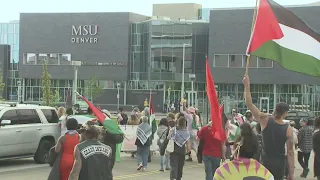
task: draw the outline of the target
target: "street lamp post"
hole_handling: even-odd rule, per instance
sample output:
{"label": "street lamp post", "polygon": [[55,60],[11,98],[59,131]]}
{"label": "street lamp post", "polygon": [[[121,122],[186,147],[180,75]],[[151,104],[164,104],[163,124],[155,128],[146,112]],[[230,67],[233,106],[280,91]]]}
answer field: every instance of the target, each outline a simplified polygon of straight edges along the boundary
{"label": "street lamp post", "polygon": [[119,109],[120,99],[120,85],[122,84],[118,83],[117,84],[117,109]]}
{"label": "street lamp post", "polygon": [[195,106],[195,98],[194,85],[194,81],[196,77],[196,75],[194,74],[189,74],[189,78],[191,81],[191,106]]}
{"label": "street lamp post", "polygon": [[181,102],[184,98],[184,83],[185,79],[184,81],[185,73],[185,69],[184,71],[185,63],[185,49],[187,44],[183,44],[183,52],[182,67],[182,77],[181,92]]}
{"label": "street lamp post", "polygon": [[[82,66],[81,65],[81,61],[72,61],[72,65],[74,68],[74,75],[73,90],[75,92],[77,92],[77,88],[78,74],[78,67]],[[76,95],[74,95],[72,96],[73,102],[73,104],[77,104],[77,99]]]}

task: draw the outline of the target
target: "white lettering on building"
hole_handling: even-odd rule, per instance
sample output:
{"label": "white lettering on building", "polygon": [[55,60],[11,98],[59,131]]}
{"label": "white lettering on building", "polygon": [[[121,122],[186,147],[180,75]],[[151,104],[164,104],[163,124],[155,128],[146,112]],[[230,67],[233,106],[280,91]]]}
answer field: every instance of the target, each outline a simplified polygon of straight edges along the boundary
{"label": "white lettering on building", "polygon": [[90,44],[94,44],[98,43],[98,38],[96,37],[94,37],[98,35],[98,25],[77,25],[79,26],[72,25],[72,32],[71,43],[82,44],[86,43]]}

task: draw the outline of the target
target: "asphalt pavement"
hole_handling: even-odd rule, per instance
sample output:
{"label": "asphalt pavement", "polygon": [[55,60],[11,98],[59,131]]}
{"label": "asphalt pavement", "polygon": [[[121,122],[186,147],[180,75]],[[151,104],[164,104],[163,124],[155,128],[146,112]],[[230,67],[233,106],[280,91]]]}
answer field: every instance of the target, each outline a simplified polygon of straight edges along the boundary
{"label": "asphalt pavement", "polygon": [[[0,180],[46,180],[50,171],[50,167],[47,165],[39,165],[34,163],[32,158],[25,159],[20,159],[14,160],[0,161]],[[152,162],[148,164],[147,172],[140,172],[136,170],[137,164],[135,159],[131,158],[129,154],[122,154],[121,161],[122,162],[116,163],[113,173],[114,173],[114,180],[169,180],[169,171],[163,172],[159,172],[159,154],[152,157]],[[184,169],[183,179],[186,180],[195,180],[193,179],[201,180],[205,179],[203,164],[199,164],[195,162],[186,162]],[[302,171],[299,164],[296,162],[295,176],[295,180],[303,179],[299,177]],[[313,171],[312,168],[308,178],[302,178],[305,180],[313,180]],[[314,166],[313,165],[313,156],[310,160],[310,167]]]}

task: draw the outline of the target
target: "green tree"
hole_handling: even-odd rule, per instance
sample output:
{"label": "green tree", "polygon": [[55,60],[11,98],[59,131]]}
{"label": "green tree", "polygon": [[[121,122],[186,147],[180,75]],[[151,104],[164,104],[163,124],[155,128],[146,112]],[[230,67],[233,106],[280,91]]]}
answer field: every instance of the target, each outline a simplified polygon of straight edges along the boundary
{"label": "green tree", "polygon": [[55,90],[55,92],[52,92],[51,87],[51,76],[49,72],[48,71],[47,67],[47,63],[44,59],[43,61],[43,65],[42,82],[42,100],[44,105],[49,106],[56,106],[60,100],[60,97],[58,89]]}
{"label": "green tree", "polygon": [[96,98],[102,93],[103,89],[101,86],[100,86],[98,77],[95,75],[93,75],[89,80],[85,82],[85,91],[84,95],[87,97],[91,97],[91,101]]}
{"label": "green tree", "polygon": [[42,82],[42,100],[44,104],[44,105],[48,106],[51,105],[52,98],[51,85],[51,76],[48,71],[47,67],[47,63],[44,59],[43,61],[43,65]]}
{"label": "green tree", "polygon": [[3,83],[3,79],[1,73],[0,76],[0,101],[3,101],[5,99],[2,97],[5,86],[5,83]]}
{"label": "green tree", "polygon": [[56,88],[54,92],[53,94],[52,92],[50,106],[55,106],[59,103],[61,99],[58,88]]}

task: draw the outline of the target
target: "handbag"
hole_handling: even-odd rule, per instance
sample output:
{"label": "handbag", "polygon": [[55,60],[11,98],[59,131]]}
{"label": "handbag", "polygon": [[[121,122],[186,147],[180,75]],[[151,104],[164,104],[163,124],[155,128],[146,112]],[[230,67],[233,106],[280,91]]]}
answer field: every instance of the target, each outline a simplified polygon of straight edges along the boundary
{"label": "handbag", "polygon": [[54,146],[50,149],[49,153],[47,163],[52,167],[56,160],[59,154],[60,153],[55,152],[55,146]]}
{"label": "handbag", "polygon": [[165,130],[161,135],[157,141],[157,145],[160,147],[164,141],[162,138],[163,136],[168,130]]}

